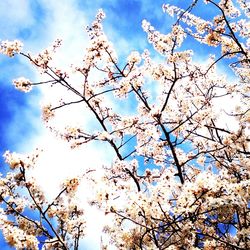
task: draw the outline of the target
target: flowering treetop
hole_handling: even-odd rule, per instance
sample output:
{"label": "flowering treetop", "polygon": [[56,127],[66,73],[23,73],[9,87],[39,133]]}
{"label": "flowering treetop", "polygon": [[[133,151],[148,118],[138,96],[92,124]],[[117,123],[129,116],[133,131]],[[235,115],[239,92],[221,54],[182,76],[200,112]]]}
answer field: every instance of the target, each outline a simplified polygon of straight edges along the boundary
{"label": "flowering treetop", "polygon": [[[61,100],[56,104],[48,103],[42,109],[42,118],[47,127],[75,147],[94,141],[102,141],[111,147],[115,155],[112,163],[104,168],[103,176],[97,175],[95,169],[90,169],[75,178],[65,180],[61,191],[53,201],[48,201],[34,178],[26,175],[30,168],[35,165],[35,159],[39,156],[24,156],[6,151],[5,158],[11,170],[5,177],[1,177],[1,228],[7,242],[18,249],[38,249],[39,242],[43,245],[43,249],[78,249],[80,240],[84,235],[85,223],[84,210],[74,199],[79,183],[85,180],[93,189],[95,194],[88,203],[99,208],[112,220],[112,224],[104,227],[103,232],[108,235],[108,242],[103,242],[102,249],[109,249],[110,244],[119,249],[250,249],[250,226],[249,199],[250,187],[249,128],[250,115],[249,106],[250,54],[249,19],[250,7],[248,2],[243,0],[200,1],[196,0],[185,10],[164,3],[163,9],[167,14],[177,17],[169,33],[164,35],[158,31],[146,20],[142,21],[142,26],[148,37],[149,42],[162,57],[162,61],[154,60],[148,49],[141,53],[134,51],[129,54],[125,65],[121,64],[113,46],[103,31],[102,22],[105,16],[102,10],[98,12],[94,21],[87,29],[90,38],[90,42],[81,64],[74,66],[74,74],[78,74],[81,79],[78,85],[71,81],[71,72],[65,72],[53,65],[52,58],[61,41],[57,40],[53,46],[34,56],[21,51],[21,43],[5,41],[1,42],[1,52],[11,57],[18,54],[27,58],[47,79],[37,83],[22,77],[13,81],[15,87],[27,93],[36,85],[50,84],[52,88],[64,88],[66,93],[72,93],[72,100],[68,101]],[[58,111],[70,105],[82,105],[93,118],[99,130],[77,126],[60,129],[53,123]],[[206,61],[199,63],[194,60],[195,50],[182,48],[186,38],[196,39],[197,43],[215,47],[216,55],[209,55]],[[208,21],[191,13],[200,3],[206,8],[213,8],[217,14]],[[136,110],[125,114],[116,107],[122,103],[136,101]],[[223,101],[237,97],[239,102],[228,112],[219,107]],[[222,62],[227,63],[228,69],[234,72],[235,80],[231,81],[227,76],[228,71],[222,73],[218,66]],[[33,209],[39,216],[39,221],[25,215],[25,209]],[[221,119],[222,114],[236,124],[232,126]],[[26,190],[26,194],[20,193],[20,188]],[[220,48],[220,56],[216,51]]]}

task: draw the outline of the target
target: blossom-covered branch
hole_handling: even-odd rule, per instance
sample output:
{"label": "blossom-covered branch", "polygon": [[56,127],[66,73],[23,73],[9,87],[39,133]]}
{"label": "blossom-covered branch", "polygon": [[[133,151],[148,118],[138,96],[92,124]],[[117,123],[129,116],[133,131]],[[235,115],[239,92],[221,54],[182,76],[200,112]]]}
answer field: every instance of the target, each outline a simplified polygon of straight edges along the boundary
{"label": "blossom-covered branch", "polygon": [[[250,249],[250,215],[249,211],[250,175],[250,133],[249,90],[250,70],[249,51],[250,47],[249,28],[249,4],[243,0],[238,0],[236,5],[232,0],[210,1],[195,0],[186,10],[167,4],[163,4],[163,10],[170,15],[178,17],[168,34],[163,34],[155,29],[148,21],[144,20],[142,26],[152,46],[142,52],[132,51],[124,62],[119,59],[113,45],[106,36],[102,24],[105,15],[102,9],[98,12],[94,21],[87,29],[90,40],[81,64],[73,66],[74,72],[65,72],[54,65],[52,59],[56,50],[60,47],[61,41],[57,40],[54,45],[35,56],[21,51],[21,42],[1,42],[1,52],[11,57],[18,53],[26,58],[42,73],[45,80],[37,83],[25,78],[14,79],[15,87],[25,92],[44,84],[61,90],[58,97],[58,103],[47,103],[42,110],[42,119],[49,128],[66,141],[74,148],[91,143],[105,143],[114,153],[113,161],[103,167],[102,174],[91,171],[83,176],[65,180],[60,193],[52,202],[47,202],[41,190],[36,184],[36,180],[28,179],[25,174],[33,164],[33,159],[9,153],[4,154],[10,167],[10,173],[5,177],[1,177],[1,194],[3,222],[1,228],[8,243],[20,249],[25,248],[38,249],[38,242],[42,243],[44,249],[79,249],[79,240],[84,237],[85,221],[84,212],[77,203],[71,202],[81,181],[88,183],[94,193],[88,202],[102,211],[104,216],[109,216],[112,223],[104,226],[103,233],[107,235],[107,242],[103,242],[103,249],[107,249],[111,246],[122,249]],[[83,109],[85,114],[92,118],[92,127],[67,126],[63,129],[53,122],[59,112],[73,105]],[[187,48],[186,39],[192,39],[203,49],[210,45],[215,55],[210,55],[201,62],[197,62],[195,56],[197,52],[194,48]],[[212,11],[216,16],[199,17],[192,13],[200,5]],[[25,206],[34,210],[40,221],[31,218],[24,213]],[[26,190],[29,199],[21,198],[18,187]],[[229,100],[235,100],[230,109],[224,103]],[[80,79],[78,85],[72,78],[73,73]],[[72,99],[65,100],[69,92]],[[40,240],[41,234],[47,240]],[[227,70],[222,72],[220,65]],[[134,106],[128,109],[125,104]],[[157,52],[158,58],[154,59]]]}

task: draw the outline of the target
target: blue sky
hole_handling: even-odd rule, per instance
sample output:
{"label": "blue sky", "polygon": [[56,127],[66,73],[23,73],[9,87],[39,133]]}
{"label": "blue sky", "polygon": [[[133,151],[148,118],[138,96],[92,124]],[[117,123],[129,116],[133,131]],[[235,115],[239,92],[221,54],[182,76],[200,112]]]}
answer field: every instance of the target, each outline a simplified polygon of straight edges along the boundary
{"label": "blue sky", "polygon": [[[124,58],[133,50],[138,50],[141,52],[146,48],[152,48],[147,42],[146,36],[141,27],[142,19],[146,19],[162,32],[167,32],[173,19],[162,12],[162,4],[165,3],[188,6],[191,1],[158,0],[99,0],[95,1],[91,0],[5,0],[0,2],[0,40],[11,39],[20,39],[25,44],[24,49],[33,53],[37,53],[45,48],[57,38],[62,38],[64,42],[61,53],[61,58],[63,58],[63,63],[67,63],[71,59],[79,61],[83,54],[83,49],[87,44],[87,38],[84,28],[87,24],[91,23],[98,9],[102,8],[106,14],[106,18],[104,22],[104,29],[107,35],[113,43],[119,55]],[[40,102],[44,95],[36,89],[30,93],[26,94],[17,91],[11,83],[13,79],[22,76],[26,77],[34,81],[39,78],[39,74],[27,62],[17,57],[9,59],[0,54],[0,156],[7,149],[11,151],[25,152],[30,150],[42,141],[46,141],[49,137],[40,119]],[[66,146],[58,146],[58,152],[54,152],[53,155],[59,156]],[[0,238],[0,249],[9,249]],[[0,158],[2,172],[5,171],[3,160]],[[98,249],[97,244],[93,244],[91,247],[85,249]],[[40,174],[46,178],[45,171],[41,169]],[[206,52],[199,50],[199,55]],[[189,41],[188,46],[192,46],[192,42]],[[92,155],[95,149],[90,149]],[[202,8],[198,11],[205,13]],[[56,169],[52,175],[57,173]],[[74,152],[70,155],[74,157]]]}

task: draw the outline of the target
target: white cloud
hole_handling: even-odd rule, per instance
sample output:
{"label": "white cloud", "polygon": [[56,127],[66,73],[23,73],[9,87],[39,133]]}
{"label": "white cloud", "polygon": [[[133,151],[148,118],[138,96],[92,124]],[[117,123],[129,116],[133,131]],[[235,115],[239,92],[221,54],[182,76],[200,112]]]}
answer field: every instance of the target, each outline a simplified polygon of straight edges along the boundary
{"label": "white cloud", "polygon": [[29,0],[7,0],[3,1],[0,1],[0,19],[2,20],[0,23],[1,36],[0,39],[4,39],[8,38],[11,39],[15,37],[18,33],[19,32],[21,27],[23,28],[27,28],[28,27],[34,23],[34,17],[32,13],[30,2]]}

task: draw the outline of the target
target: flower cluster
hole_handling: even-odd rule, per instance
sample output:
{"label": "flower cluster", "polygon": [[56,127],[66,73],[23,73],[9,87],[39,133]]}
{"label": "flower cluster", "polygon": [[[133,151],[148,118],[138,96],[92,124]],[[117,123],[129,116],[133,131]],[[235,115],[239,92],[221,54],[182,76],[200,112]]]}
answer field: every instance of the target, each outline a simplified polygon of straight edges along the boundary
{"label": "flower cluster", "polygon": [[31,168],[35,164],[38,157],[42,150],[40,149],[36,149],[34,153],[25,155],[16,153],[16,152],[11,153],[10,151],[6,151],[3,156],[5,158],[5,162],[9,165],[11,169],[16,169],[20,167]]}
{"label": "flower cluster", "polygon": [[14,78],[13,83],[17,89],[24,92],[28,92],[31,91],[32,87],[32,85],[30,81],[30,80],[27,79],[23,77],[19,77],[21,78],[15,79]]}
{"label": "flower cluster", "polygon": [[77,188],[79,184],[79,180],[78,178],[75,178],[66,180],[65,181],[63,185],[63,188],[65,188],[67,193],[71,194],[72,193],[76,192]]}
{"label": "flower cluster", "polygon": [[43,121],[47,123],[49,120],[55,116],[55,113],[53,109],[52,110],[52,105],[50,104],[46,104],[48,105],[44,105],[42,108],[42,117]]}
{"label": "flower cluster", "polygon": [[36,65],[36,66],[44,71],[45,69],[46,71],[49,65],[50,60],[51,61],[56,50],[58,48],[61,46],[62,40],[58,39],[57,39],[52,46],[46,49],[42,52],[35,56],[30,57],[31,62]]}
{"label": "flower cluster", "polygon": [[134,51],[128,56],[127,60],[130,65],[132,65],[136,63],[139,64],[141,60],[140,54],[136,51]]}
{"label": "flower cluster", "polygon": [[7,41],[1,41],[0,48],[0,53],[4,54],[10,57],[13,57],[15,54],[20,53],[23,46],[22,42],[21,42],[18,40],[11,41],[5,40]]}
{"label": "flower cluster", "polygon": [[162,34],[158,31],[156,31],[154,27],[150,25],[149,21],[143,20],[142,25],[143,30],[148,33],[148,39],[149,43],[152,43],[156,51],[163,55],[167,55],[171,50],[174,47],[180,47],[185,37],[186,36],[182,27],[178,25],[173,25],[172,30],[172,32],[166,35],[167,34]]}
{"label": "flower cluster", "polygon": [[83,62],[84,67],[79,68],[78,71],[82,72],[84,75],[84,73],[89,71],[89,67],[96,65],[99,61],[102,65],[104,62],[109,63],[113,60],[113,61],[117,61],[116,57],[117,57],[115,52],[111,43],[107,38],[104,32],[103,31],[102,25],[101,23],[105,17],[105,15],[103,11],[99,10],[96,16],[95,20],[90,27],[87,27],[87,31],[89,36],[91,39],[91,44],[87,50],[86,56],[84,57]]}

